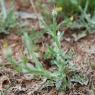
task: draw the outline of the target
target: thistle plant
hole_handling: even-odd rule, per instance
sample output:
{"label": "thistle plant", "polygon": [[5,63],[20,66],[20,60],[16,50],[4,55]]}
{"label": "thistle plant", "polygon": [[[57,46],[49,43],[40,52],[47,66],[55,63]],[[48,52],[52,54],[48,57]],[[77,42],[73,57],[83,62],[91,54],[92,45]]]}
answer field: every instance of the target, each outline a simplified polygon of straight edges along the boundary
{"label": "thistle plant", "polygon": [[[53,82],[54,82],[55,85],[57,89],[63,88],[65,91],[69,86],[68,73],[71,69],[69,67],[70,55],[69,57],[61,47],[61,40],[63,36],[64,33],[59,31],[58,32],[59,28],[56,21],[57,12],[55,11],[53,11],[52,14],[52,24],[48,25],[46,23],[43,19],[42,17],[41,22],[44,27],[44,31],[50,35],[51,37],[52,42],[51,46],[48,46],[47,44],[47,50],[45,54],[44,58],[48,59],[50,57],[53,59],[50,62],[51,65],[52,63],[55,67],[55,70],[51,71],[50,70],[46,70],[43,65],[43,62],[39,60],[38,53],[33,49],[35,48],[31,40],[31,38],[25,31],[23,37],[23,41],[25,45],[27,52],[20,60],[18,63],[12,56],[12,52],[11,51],[6,55],[8,60],[12,65],[13,63],[13,67],[19,71],[22,72],[26,73],[30,73],[36,75],[46,78]],[[29,60],[35,64],[31,66],[29,64]]]}

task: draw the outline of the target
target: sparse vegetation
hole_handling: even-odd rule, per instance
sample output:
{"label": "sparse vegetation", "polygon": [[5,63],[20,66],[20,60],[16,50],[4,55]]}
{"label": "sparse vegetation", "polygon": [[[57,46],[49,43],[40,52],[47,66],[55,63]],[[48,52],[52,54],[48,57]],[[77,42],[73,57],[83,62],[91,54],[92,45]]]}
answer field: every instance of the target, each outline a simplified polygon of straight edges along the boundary
{"label": "sparse vegetation", "polygon": [[[63,36],[63,32],[62,34],[59,30],[58,32],[58,27],[56,21],[56,14],[52,14],[54,15],[53,18],[53,23],[49,26],[47,26],[45,22],[42,20],[43,25],[45,25],[44,28],[46,32],[47,33],[51,36],[52,40],[52,46],[47,46],[47,50],[48,49],[45,55],[45,58],[51,57],[52,60],[51,60],[49,64],[52,64],[56,66],[54,71],[50,72],[52,71],[47,71],[42,64],[44,64],[39,60],[38,56],[39,54],[34,51],[34,47],[35,48],[31,40],[31,39],[27,33],[24,33],[23,39],[25,44],[25,46],[28,52],[26,57],[25,55],[18,66],[17,67],[17,63],[15,59],[13,59],[11,54],[7,54],[7,58],[11,64],[12,63],[17,69],[17,70],[21,70],[22,72],[25,71],[29,73],[35,74],[46,78],[51,80],[53,83],[53,80],[56,84],[56,86],[58,89],[62,87],[65,91],[69,86],[69,81],[67,80],[68,78],[68,73],[70,69],[70,65],[69,61],[70,59],[68,55],[66,54],[65,53],[61,47],[61,40]],[[28,62],[29,60],[30,59],[34,64],[36,65],[32,67],[32,68],[28,66]],[[28,56],[29,58],[29,59],[28,60]],[[65,84],[63,85],[60,84]]]}
{"label": "sparse vegetation", "polygon": [[[14,0],[10,1],[0,0],[0,50],[0,95],[7,93],[10,95],[17,95],[21,93],[23,95],[33,95],[36,93],[38,94],[40,91],[42,95],[43,91],[46,91],[44,95],[54,93],[53,95],[59,95],[60,92],[65,95],[76,95],[74,94],[84,95],[85,92],[88,95],[94,95],[95,84],[94,79],[95,81],[95,64],[94,66],[95,60],[95,51],[94,47],[95,43],[95,6],[95,0],[51,0],[45,1],[41,0],[35,1],[37,0],[20,0],[18,1]],[[36,81],[42,82],[37,84]],[[5,34],[9,34],[6,38]],[[54,91],[58,92],[55,94]],[[4,38],[2,37],[4,33]],[[35,87],[36,84],[38,85]],[[16,33],[13,32],[16,31]]]}

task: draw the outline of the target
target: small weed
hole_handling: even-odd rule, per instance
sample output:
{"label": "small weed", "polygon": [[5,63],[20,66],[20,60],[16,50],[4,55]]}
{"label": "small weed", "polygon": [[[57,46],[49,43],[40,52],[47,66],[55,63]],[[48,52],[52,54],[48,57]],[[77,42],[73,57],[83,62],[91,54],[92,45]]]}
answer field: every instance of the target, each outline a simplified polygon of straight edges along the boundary
{"label": "small weed", "polygon": [[[6,53],[7,59],[12,65],[13,63],[13,66],[16,70],[20,72],[29,73],[40,76],[43,78],[43,77],[48,79],[53,82],[58,90],[67,90],[65,89],[69,88],[69,84],[70,82],[68,78],[69,72],[70,74],[73,70],[75,73],[76,69],[74,69],[74,65],[71,65],[70,61],[72,57],[73,56],[69,56],[61,47],[61,41],[64,33],[59,31],[59,25],[58,27],[56,19],[57,15],[57,12],[53,10],[52,15],[52,23],[49,25],[47,25],[45,21],[44,21],[42,17],[41,22],[44,27],[43,27],[45,32],[49,34],[51,37],[52,43],[49,47],[47,44],[47,52],[46,50],[44,58],[48,59],[49,57],[53,60],[50,61],[50,65],[51,64],[55,67],[54,70],[50,71],[52,70],[46,70],[43,65],[43,62],[39,59],[38,55],[40,55],[35,51],[34,50],[35,46],[32,40],[31,41],[31,36],[30,36],[25,32],[24,31],[23,41],[25,45],[25,47],[27,51],[26,55],[25,53],[21,60],[17,62],[12,56],[12,52],[9,48],[9,50],[7,50],[7,55]],[[30,59],[33,64],[34,62],[34,65],[29,65],[29,61]]]}
{"label": "small weed", "polygon": [[[50,63],[50,64],[54,64],[56,66],[56,70],[52,71],[52,72],[45,69],[38,57],[38,53],[35,52],[33,48],[35,48],[32,46],[34,46],[31,40],[31,37],[26,33],[24,33],[23,39],[28,52],[27,55],[22,58],[20,62],[17,62],[20,64],[17,64],[16,60],[12,57],[12,53],[9,49],[7,55],[7,57],[8,61],[13,64],[14,68],[18,70],[19,71],[30,73],[34,73],[33,74],[41,76],[51,80],[52,81],[54,81],[56,85],[57,89],[58,89],[62,86],[65,90],[68,87],[69,83],[68,78],[67,80],[68,73],[67,75],[67,70],[69,73],[69,59],[66,55],[61,47],[61,38],[63,35],[64,34],[58,31],[58,27],[56,21],[56,16],[57,15],[53,14],[53,23],[49,26],[47,26],[45,22],[43,20],[41,21],[45,27],[44,28],[46,32],[50,35],[51,35],[52,39],[52,46],[48,46],[47,49],[48,47],[48,51],[47,53],[49,54],[45,54],[51,56],[52,58],[51,62]],[[29,58],[34,64],[35,62],[35,66],[32,66],[32,67],[28,65]],[[47,57],[49,56],[45,56]]]}

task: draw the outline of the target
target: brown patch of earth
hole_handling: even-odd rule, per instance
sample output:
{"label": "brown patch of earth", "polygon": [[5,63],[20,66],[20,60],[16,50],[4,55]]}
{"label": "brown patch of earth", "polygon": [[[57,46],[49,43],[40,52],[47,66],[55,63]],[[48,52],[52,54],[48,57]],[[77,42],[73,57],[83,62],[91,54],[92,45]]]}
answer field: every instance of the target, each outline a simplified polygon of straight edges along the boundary
{"label": "brown patch of earth", "polygon": [[47,88],[40,89],[42,85],[43,85],[45,81],[43,80],[38,80],[34,79],[34,77],[30,74],[24,74],[18,73],[14,70],[13,70],[11,66],[4,58],[3,52],[5,48],[4,49],[4,44],[8,43],[7,44],[13,49],[13,56],[17,59],[19,59],[22,55],[23,50],[23,46],[21,37],[14,34],[12,34],[3,39],[0,39],[0,58],[1,64],[2,65],[3,62],[3,67],[1,66],[0,71],[0,90],[6,94],[4,95],[93,95],[95,94],[94,90],[95,90],[95,57],[95,47],[94,49],[95,43],[95,35],[90,35],[87,37],[76,42],[72,44],[68,43],[70,42],[63,41],[62,43],[65,51],[66,50],[70,50],[70,49],[74,50],[75,54],[75,56],[73,60],[73,63],[77,64],[81,72],[82,72],[86,75],[87,75],[89,80],[89,84],[87,86],[83,86],[75,87],[77,86],[72,86],[70,90],[65,93],[69,93],[68,94],[60,93],[56,92],[55,88],[53,87],[49,87],[46,89]]}

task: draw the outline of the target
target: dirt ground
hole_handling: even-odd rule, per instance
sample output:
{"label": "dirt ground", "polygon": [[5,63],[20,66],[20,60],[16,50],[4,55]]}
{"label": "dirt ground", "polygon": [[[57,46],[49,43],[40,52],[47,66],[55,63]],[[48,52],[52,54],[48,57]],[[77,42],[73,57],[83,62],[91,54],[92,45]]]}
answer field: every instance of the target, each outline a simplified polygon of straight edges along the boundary
{"label": "dirt ground", "polygon": [[31,74],[27,74],[17,73],[7,61],[5,60],[4,56],[3,52],[4,53],[4,45],[6,42],[7,40],[8,45],[13,49],[14,53],[13,53],[15,58],[18,59],[19,59],[21,55],[23,50],[23,46],[22,42],[21,37],[14,34],[12,34],[2,39],[0,39],[0,62],[4,64],[0,64],[1,65],[3,65],[0,68],[0,90],[5,92],[6,94],[4,95],[95,95],[95,91],[94,93],[95,87],[95,53],[95,47],[94,49],[95,43],[95,35],[90,35],[76,42],[69,44],[71,43],[64,40],[62,43],[65,51],[70,49],[74,50],[76,56],[74,57],[73,62],[73,63],[78,65],[80,70],[86,75],[88,76],[89,82],[86,86],[81,85],[77,85],[73,86],[70,90],[65,93],[61,92],[62,93],[58,93],[54,87],[48,86],[42,86],[45,85],[46,81],[45,79],[41,80],[42,79],[36,80],[38,79],[33,79],[33,76]]}

